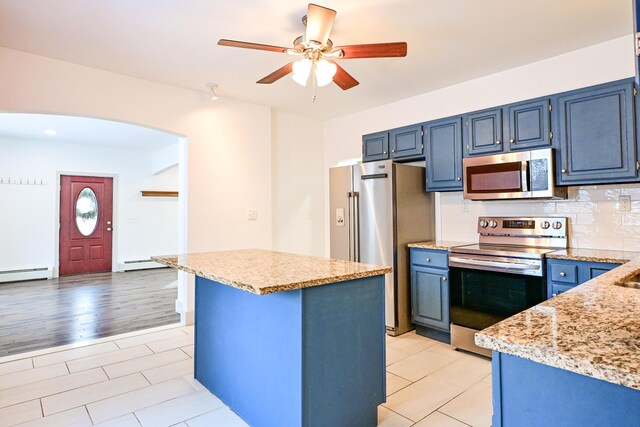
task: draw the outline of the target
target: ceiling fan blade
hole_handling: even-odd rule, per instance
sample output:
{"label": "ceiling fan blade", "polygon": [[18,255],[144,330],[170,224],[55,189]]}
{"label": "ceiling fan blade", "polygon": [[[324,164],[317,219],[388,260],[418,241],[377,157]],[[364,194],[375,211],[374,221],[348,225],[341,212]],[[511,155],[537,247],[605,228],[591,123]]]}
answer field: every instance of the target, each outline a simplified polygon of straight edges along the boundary
{"label": "ceiling fan blade", "polygon": [[331,9],[309,3],[306,21],[306,40],[309,41],[313,40],[325,45],[330,34],[336,14],[336,11]]}
{"label": "ceiling fan blade", "polygon": [[262,84],[271,84],[292,72],[292,67],[293,63],[289,63],[270,74],[256,82]]}
{"label": "ceiling fan blade", "polygon": [[405,57],[407,54],[407,42],[395,42],[393,43],[384,43],[370,44],[352,45],[336,47],[333,51],[340,49],[343,51],[342,59],[370,58],[389,57]]}
{"label": "ceiling fan blade", "polygon": [[286,52],[287,48],[276,46],[255,43],[245,42],[233,40],[223,39],[218,40],[218,45],[231,47],[251,49],[267,51],[283,53]]}
{"label": "ceiling fan blade", "polygon": [[333,82],[337,85],[343,90],[347,90],[356,86],[360,83],[354,78],[346,71],[339,65],[333,61],[328,61],[336,65],[337,69],[336,73],[333,78]]}

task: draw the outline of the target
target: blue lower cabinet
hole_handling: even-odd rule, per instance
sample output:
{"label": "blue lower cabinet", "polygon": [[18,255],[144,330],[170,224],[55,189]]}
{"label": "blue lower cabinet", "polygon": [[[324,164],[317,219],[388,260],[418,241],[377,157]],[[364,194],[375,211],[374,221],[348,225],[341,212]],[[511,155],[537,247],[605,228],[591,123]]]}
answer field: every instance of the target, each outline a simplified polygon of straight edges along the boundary
{"label": "blue lower cabinet", "polygon": [[420,326],[437,332],[433,338],[446,340],[447,336],[443,337],[441,333],[449,333],[450,325],[449,284],[448,255],[447,251],[414,249],[412,247],[410,256],[411,262],[411,302],[412,322],[416,324],[419,333],[427,331],[418,327]]}
{"label": "blue lower cabinet", "polygon": [[547,259],[547,297],[551,298],[571,289],[576,286],[607,272],[621,264],[577,261],[556,259]]}
{"label": "blue lower cabinet", "polygon": [[572,372],[538,363],[518,357],[494,351],[492,355],[492,373],[493,427],[604,426],[640,426],[640,391]]}

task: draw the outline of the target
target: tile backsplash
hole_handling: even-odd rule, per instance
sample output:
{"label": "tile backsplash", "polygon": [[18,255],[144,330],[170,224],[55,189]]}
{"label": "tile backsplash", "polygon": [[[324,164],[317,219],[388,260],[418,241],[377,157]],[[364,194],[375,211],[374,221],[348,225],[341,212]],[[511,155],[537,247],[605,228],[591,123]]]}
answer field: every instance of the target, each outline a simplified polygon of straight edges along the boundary
{"label": "tile backsplash", "polygon": [[[476,242],[478,238],[476,221],[479,216],[556,216],[569,218],[569,247],[640,251],[640,184],[620,184],[617,185],[579,186],[569,188],[567,200],[554,200],[540,201],[528,200],[506,201],[473,201],[463,200],[462,192],[440,193],[440,239],[445,240]],[[622,194],[630,196],[631,202],[629,211],[621,211],[619,198]]]}

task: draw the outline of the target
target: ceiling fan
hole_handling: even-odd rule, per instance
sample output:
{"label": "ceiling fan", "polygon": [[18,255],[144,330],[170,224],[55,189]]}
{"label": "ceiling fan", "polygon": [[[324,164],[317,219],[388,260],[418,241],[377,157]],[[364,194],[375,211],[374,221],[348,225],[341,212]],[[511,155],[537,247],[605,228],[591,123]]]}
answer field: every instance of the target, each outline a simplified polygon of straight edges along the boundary
{"label": "ceiling fan", "polygon": [[256,82],[260,84],[270,84],[293,72],[293,80],[305,87],[311,75],[313,87],[327,85],[332,81],[345,91],[360,83],[332,59],[380,58],[385,57],[405,57],[407,53],[407,43],[403,42],[349,45],[335,47],[329,37],[337,11],[314,4],[309,4],[307,14],[301,19],[306,27],[306,34],[300,36],[294,40],[292,49],[283,47],[224,39],[219,40],[217,45],[285,53],[302,58],[289,63]]}

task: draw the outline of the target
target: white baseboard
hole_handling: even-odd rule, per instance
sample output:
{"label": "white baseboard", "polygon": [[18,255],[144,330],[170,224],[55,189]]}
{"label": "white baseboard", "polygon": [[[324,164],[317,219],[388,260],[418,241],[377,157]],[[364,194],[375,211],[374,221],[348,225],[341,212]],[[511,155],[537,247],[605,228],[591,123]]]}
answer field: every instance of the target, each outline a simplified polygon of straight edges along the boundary
{"label": "white baseboard", "polygon": [[10,270],[0,271],[0,282],[4,282],[23,281],[27,280],[48,279],[52,279],[53,275],[53,267],[42,267],[40,268],[25,269],[15,270]]}
{"label": "white baseboard", "polygon": [[159,268],[163,268],[167,266],[148,260],[141,260],[139,261],[126,261],[119,263],[119,271],[132,271],[137,270]]}

